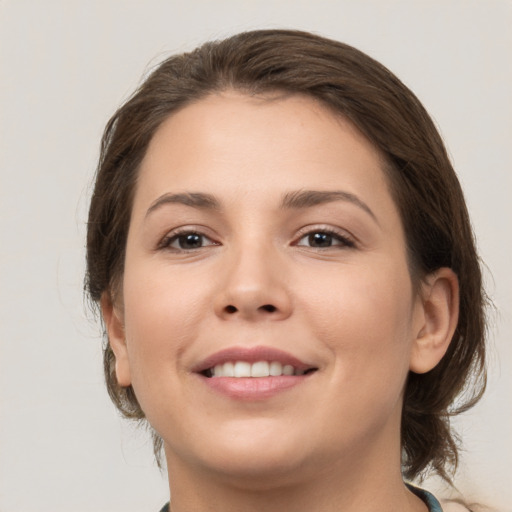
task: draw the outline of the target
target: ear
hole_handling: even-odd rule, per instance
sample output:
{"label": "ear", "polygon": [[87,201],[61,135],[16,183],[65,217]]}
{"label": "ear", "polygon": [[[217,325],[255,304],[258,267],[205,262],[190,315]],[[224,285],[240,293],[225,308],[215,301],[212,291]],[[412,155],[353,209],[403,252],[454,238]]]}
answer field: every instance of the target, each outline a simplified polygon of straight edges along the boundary
{"label": "ear", "polygon": [[420,307],[422,313],[420,322],[416,327],[416,337],[413,343],[410,361],[410,370],[416,373],[426,373],[435,367],[440,361],[446,352],[449,346],[457,325],[459,312],[459,286],[456,274],[449,268],[442,268],[428,275],[422,284],[421,303]]}
{"label": "ear", "polygon": [[115,356],[115,368],[117,380],[120,386],[125,387],[131,385],[131,378],[129,362],[125,336],[124,323],[122,311],[117,307],[113,303],[110,293],[104,292],[101,298],[100,303],[103,319],[105,324],[109,342]]}

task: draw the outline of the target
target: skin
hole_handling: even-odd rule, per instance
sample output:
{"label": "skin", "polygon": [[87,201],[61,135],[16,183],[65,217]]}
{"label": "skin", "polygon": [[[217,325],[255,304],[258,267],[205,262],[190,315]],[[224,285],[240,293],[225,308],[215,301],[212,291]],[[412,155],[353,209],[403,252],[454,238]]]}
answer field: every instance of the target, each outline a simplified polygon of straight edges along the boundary
{"label": "skin", "polygon": [[[425,505],[405,488],[400,471],[400,419],[404,386],[408,371],[430,371],[444,355],[456,325],[458,305],[457,279],[449,268],[424,278],[416,295],[407,262],[402,224],[387,185],[378,151],[351,124],[309,98],[298,96],[251,97],[228,91],[194,103],[168,118],[154,135],[140,169],[129,230],[121,300],[113,305],[107,293],[101,301],[110,341],[116,355],[116,374],[121,385],[132,385],[149,422],[163,438],[169,473],[173,512],[283,510],[306,511],[426,511]],[[233,346],[268,346],[284,350],[318,369],[300,384],[263,400],[238,400],[212,390],[192,369],[207,356]],[[343,197],[313,205],[282,207],[284,195],[304,190],[344,193]],[[163,200],[166,194],[210,193],[218,204],[212,209]],[[201,233],[199,248],[181,250],[177,231]],[[309,234],[333,232],[331,246],[315,247]]]}

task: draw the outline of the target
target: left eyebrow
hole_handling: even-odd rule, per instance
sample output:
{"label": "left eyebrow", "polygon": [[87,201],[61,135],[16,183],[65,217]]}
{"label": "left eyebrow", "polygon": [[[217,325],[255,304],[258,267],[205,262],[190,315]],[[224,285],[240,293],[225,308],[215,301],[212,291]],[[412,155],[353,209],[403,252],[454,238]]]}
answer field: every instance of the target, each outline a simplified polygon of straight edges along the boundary
{"label": "left eyebrow", "polygon": [[281,208],[288,209],[299,209],[308,208],[322,204],[338,201],[344,201],[353,204],[361,209],[371,216],[374,221],[379,224],[376,216],[366,203],[362,201],[359,197],[349,192],[343,191],[326,191],[304,190],[297,191],[286,193],[283,197],[281,204]]}
{"label": "left eyebrow", "polygon": [[176,194],[165,194],[156,199],[147,210],[146,217],[156,210],[167,204],[180,204],[199,209],[214,210],[220,209],[220,204],[216,198],[211,194],[199,193],[178,193]]}

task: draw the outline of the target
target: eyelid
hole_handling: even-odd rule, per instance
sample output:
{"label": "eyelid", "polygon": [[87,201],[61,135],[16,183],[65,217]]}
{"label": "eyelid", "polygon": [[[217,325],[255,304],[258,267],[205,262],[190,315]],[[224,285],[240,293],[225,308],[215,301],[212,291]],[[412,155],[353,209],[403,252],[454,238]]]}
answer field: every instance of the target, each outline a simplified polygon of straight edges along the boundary
{"label": "eyelid", "polygon": [[[209,230],[205,227],[194,225],[190,225],[188,226],[181,226],[166,232],[164,236],[160,238],[156,248],[156,250],[167,250],[175,252],[193,252],[209,246],[217,246],[221,244],[215,240],[211,234],[206,234]],[[171,247],[171,244],[181,236],[187,235],[194,234],[202,237],[212,242],[204,246],[196,249],[184,249]]]}
{"label": "eyelid", "polygon": [[357,242],[355,237],[345,230],[325,225],[312,225],[300,229],[295,238],[295,240],[292,245],[303,247],[309,247],[298,242],[309,235],[316,233],[323,233],[331,235],[341,241],[343,243],[326,248],[317,248],[311,247],[314,249],[318,249],[322,250],[329,249],[333,247],[345,247],[352,248],[356,247]]}

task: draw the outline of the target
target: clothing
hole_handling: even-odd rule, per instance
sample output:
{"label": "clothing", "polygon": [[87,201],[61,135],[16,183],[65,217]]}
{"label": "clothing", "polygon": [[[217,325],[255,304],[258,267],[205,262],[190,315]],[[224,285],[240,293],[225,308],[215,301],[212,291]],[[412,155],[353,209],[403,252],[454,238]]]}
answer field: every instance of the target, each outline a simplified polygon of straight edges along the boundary
{"label": "clothing", "polygon": [[437,499],[432,494],[425,490],[411,485],[410,484],[406,484],[410,491],[417,495],[421,499],[425,502],[430,512],[443,512],[441,505]]}
{"label": "clothing", "polygon": [[[409,484],[406,484],[409,489],[421,499],[423,500],[428,507],[429,512],[443,512],[442,508],[439,502],[432,494],[425,490],[413,486]],[[169,503],[167,503],[161,510],[160,512],[169,512]]]}

